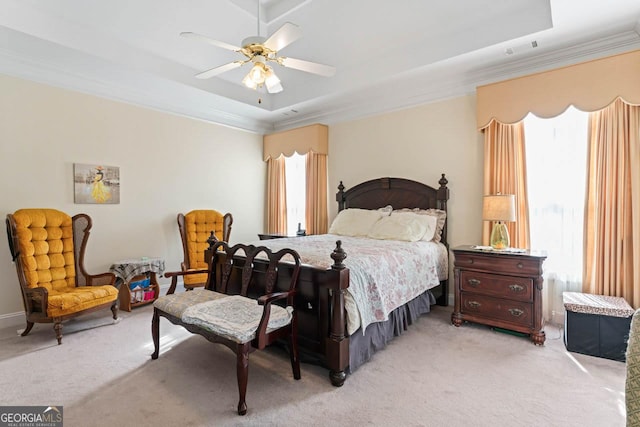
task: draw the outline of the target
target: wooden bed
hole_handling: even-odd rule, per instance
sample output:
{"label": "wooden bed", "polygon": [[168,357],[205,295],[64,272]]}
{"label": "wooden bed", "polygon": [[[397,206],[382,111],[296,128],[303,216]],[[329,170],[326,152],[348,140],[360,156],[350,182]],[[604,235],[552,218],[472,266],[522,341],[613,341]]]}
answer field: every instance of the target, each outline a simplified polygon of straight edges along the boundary
{"label": "wooden bed", "polygon": [[[321,269],[304,265],[300,273],[295,304],[298,315],[298,337],[300,349],[304,356],[303,361],[318,363],[328,368],[331,382],[335,386],[342,386],[346,379],[349,366],[350,338],[346,331],[346,319],[344,293],[349,285],[348,252],[350,248],[342,248],[339,240],[332,253],[328,254],[334,261],[329,269]],[[396,209],[404,208],[439,209],[446,211],[449,194],[446,176],[442,174],[437,189],[415,181],[399,178],[383,178],[367,181],[346,190],[341,181],[336,197],[340,210],[352,208],[375,209],[389,205]],[[448,280],[443,280],[438,287],[429,291],[436,297],[437,304],[446,306],[448,297]],[[442,235],[442,243],[447,246],[446,223]],[[282,264],[281,271],[287,269],[286,264]],[[231,284],[228,292],[235,293]],[[260,243],[269,246],[268,240]]]}

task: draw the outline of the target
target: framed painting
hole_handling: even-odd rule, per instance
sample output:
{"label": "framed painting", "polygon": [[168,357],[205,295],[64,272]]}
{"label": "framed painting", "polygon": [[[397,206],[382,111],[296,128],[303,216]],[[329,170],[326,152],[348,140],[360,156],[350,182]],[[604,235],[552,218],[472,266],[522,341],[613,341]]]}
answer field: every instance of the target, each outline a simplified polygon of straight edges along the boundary
{"label": "framed painting", "polygon": [[74,203],[79,204],[120,204],[120,182],[119,167],[100,165],[74,163]]}

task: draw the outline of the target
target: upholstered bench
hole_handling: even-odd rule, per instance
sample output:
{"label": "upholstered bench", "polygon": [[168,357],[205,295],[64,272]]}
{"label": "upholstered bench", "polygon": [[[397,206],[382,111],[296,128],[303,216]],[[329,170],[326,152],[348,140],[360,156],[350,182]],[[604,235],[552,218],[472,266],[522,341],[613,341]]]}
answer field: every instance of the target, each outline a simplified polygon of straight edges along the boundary
{"label": "upholstered bench", "polygon": [[566,312],[565,319],[565,329],[564,342],[568,351],[625,362],[625,356],[632,317],[635,311],[623,298],[572,292],[563,292],[563,301]]}
{"label": "upholstered bench", "polygon": [[[253,340],[256,336],[256,331],[263,313],[262,306],[258,305],[256,300],[238,295],[229,295],[203,289],[168,295],[159,297],[154,303],[154,307],[166,314],[180,320],[183,326],[188,325],[201,328],[238,343],[243,343]],[[272,305],[270,317],[267,328],[267,333],[291,323],[293,309]]]}
{"label": "upholstered bench", "polygon": [[[285,248],[274,253],[268,247],[239,244],[229,247],[226,242],[215,242],[211,248],[212,257],[209,269],[208,286],[204,289],[177,294],[172,293],[175,287],[169,288],[169,294],[159,298],[154,303],[154,312],[152,320],[152,334],[154,345],[153,360],[159,357],[159,318],[164,317],[174,324],[180,325],[189,331],[204,337],[211,342],[223,344],[236,354],[236,369],[239,397],[237,411],[240,416],[247,413],[246,395],[248,378],[249,353],[263,349],[276,341],[286,339],[288,343],[293,377],[297,380],[301,378],[297,338],[297,314],[294,307],[294,299],[301,266],[300,256],[294,250]],[[236,272],[241,286],[237,290],[229,286],[230,279]],[[281,261],[286,256],[288,261]]]}
{"label": "upholstered bench", "polygon": [[181,320],[184,313],[187,309],[201,303],[227,297],[228,295],[203,289],[198,289],[192,291],[170,294],[159,297],[154,303],[154,307],[169,315]]}

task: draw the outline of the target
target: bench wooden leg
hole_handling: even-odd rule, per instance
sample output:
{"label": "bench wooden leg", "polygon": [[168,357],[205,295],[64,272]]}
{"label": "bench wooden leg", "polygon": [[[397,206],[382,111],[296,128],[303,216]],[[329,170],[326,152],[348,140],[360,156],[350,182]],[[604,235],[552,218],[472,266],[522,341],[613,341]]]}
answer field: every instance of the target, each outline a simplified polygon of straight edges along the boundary
{"label": "bench wooden leg", "polygon": [[154,344],[154,351],[151,356],[154,360],[158,358],[159,352],[159,317],[157,309],[154,306],[154,310],[153,314],[151,327],[152,331],[152,336]]}
{"label": "bench wooden leg", "polygon": [[251,343],[247,343],[243,344],[239,344],[236,351],[237,359],[237,379],[239,394],[239,401],[237,411],[239,415],[245,415],[247,411],[247,407],[245,399],[248,380],[248,362]]}
{"label": "bench wooden leg", "polygon": [[291,363],[294,379],[298,380],[301,378],[300,367],[300,362],[298,349],[297,338],[297,320],[294,313],[294,317],[292,320],[292,329],[289,336],[289,347],[290,353]]}

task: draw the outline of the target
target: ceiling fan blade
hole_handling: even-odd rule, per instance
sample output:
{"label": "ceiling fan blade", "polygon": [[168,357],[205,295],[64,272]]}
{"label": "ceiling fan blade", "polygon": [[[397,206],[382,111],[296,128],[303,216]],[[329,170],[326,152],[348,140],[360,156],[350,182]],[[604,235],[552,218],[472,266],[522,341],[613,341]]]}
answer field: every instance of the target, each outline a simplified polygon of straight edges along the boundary
{"label": "ceiling fan blade", "polygon": [[336,71],[335,67],[303,60],[292,58],[285,57],[281,57],[278,61],[283,66],[319,75],[326,77],[330,77],[334,75]]}
{"label": "ceiling fan blade", "polygon": [[289,22],[286,22],[263,43],[266,47],[277,52],[278,51],[302,37],[302,30],[296,25]]}
{"label": "ceiling fan blade", "polygon": [[220,74],[225,72],[239,67],[245,63],[245,61],[235,61],[230,63],[210,69],[202,72],[195,75],[196,78],[201,79],[206,79]]}
{"label": "ceiling fan blade", "polygon": [[215,46],[225,49],[233,51],[240,51],[240,47],[236,46],[204,36],[196,33],[190,32],[183,32],[179,34],[184,37],[190,38],[206,42]]}

